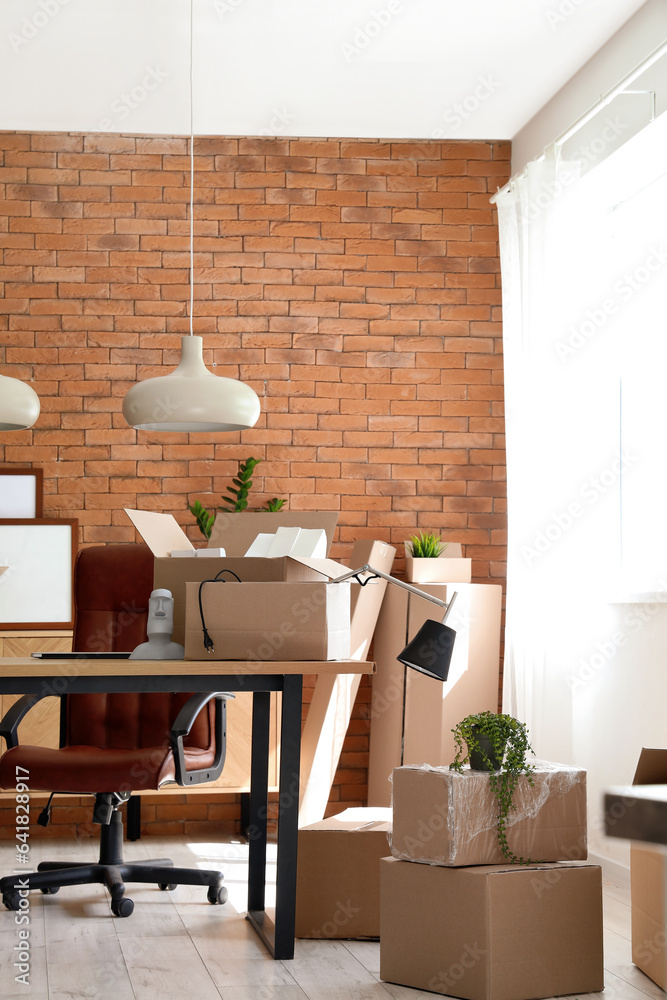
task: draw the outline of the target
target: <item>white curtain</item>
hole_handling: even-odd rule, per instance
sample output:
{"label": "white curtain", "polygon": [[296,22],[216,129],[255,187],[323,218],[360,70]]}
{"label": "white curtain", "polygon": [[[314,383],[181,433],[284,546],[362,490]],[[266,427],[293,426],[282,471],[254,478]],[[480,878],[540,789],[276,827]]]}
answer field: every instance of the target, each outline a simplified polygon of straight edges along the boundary
{"label": "white curtain", "polygon": [[508,532],[507,620],[503,710],[527,722],[537,755],[566,762],[575,759],[577,714],[575,694],[586,663],[598,646],[609,642],[609,606],[620,588],[657,589],[667,577],[667,533],[662,530],[667,501],[664,394],[667,348],[664,315],[667,305],[667,187],[666,183],[667,115],[662,116],[583,177],[576,163],[562,162],[555,146],[498,196],[503,304],[508,487]]}

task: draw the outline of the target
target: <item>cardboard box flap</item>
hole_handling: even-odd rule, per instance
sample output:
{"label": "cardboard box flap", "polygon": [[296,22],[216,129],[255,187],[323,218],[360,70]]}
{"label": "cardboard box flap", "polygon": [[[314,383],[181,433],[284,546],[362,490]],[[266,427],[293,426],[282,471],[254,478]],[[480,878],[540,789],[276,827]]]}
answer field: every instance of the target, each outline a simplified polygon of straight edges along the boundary
{"label": "cardboard box flap", "polygon": [[333,580],[344,575],[350,569],[335,560],[328,559],[292,556],[287,557],[321,574],[328,579]]}
{"label": "cardboard box flap", "polygon": [[659,784],[667,783],[667,749],[660,749],[642,748],[632,784],[636,785]]}
{"label": "cardboard box flap", "polygon": [[194,547],[181,527],[172,515],[149,511],[123,508],[143,539],[157,558],[169,556],[172,551],[181,550],[190,550],[194,553]]}
{"label": "cardboard box flap", "polygon": [[334,831],[351,832],[377,831],[388,832],[391,827],[391,819],[392,811],[390,807],[352,807],[330,817],[302,828],[306,830],[336,832]]}
{"label": "cardboard box flap", "polygon": [[320,512],[290,512],[246,511],[238,513],[227,513],[223,511],[217,514],[208,544],[212,547],[224,547],[229,557],[244,556],[248,549],[259,533],[275,534],[279,527],[321,528],[325,530],[327,537],[327,555],[330,550],[338,518],[338,511]]}

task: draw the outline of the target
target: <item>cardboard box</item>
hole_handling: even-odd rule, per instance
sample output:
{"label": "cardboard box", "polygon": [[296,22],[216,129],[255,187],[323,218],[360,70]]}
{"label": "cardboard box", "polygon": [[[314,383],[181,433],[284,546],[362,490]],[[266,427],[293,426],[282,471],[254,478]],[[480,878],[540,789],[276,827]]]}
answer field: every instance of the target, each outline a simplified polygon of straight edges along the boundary
{"label": "cardboard box", "polygon": [[390,826],[391,810],[387,807],[374,808],[352,808],[322,821],[302,828],[299,832],[297,872],[296,936],[304,938],[378,938],[380,933],[380,859],[386,856],[388,843],[387,836]]}
{"label": "cardboard box", "polygon": [[212,547],[225,547],[228,557],[244,556],[248,549],[259,533],[275,533],[279,527],[299,527],[309,529],[324,528],[327,538],[326,554],[329,554],[338,518],[338,512],[298,512],[280,511],[276,512],[248,511],[237,513],[227,513],[223,511],[217,514],[208,544]]}
{"label": "cardboard box", "polygon": [[[350,659],[350,581],[338,584],[319,582],[277,582],[205,583],[200,592],[200,583],[186,583],[185,658],[263,661]],[[213,648],[207,651],[203,643],[202,612],[208,635],[213,642]]]}
{"label": "cardboard box", "polygon": [[169,557],[154,559],[154,587],[168,589],[174,598],[174,627],[172,637],[173,641],[185,644],[186,586],[188,582],[199,583],[213,578],[223,569],[232,570],[244,583],[257,582],[276,582],[280,581],[321,583],[325,579],[343,575],[346,568],[330,560],[298,560],[291,557],[274,558],[232,557],[205,559],[173,559]]}
{"label": "cardboard box", "polygon": [[[631,848],[631,888],[632,962],[664,990],[667,989],[667,925],[665,910],[665,885],[667,877],[667,858],[663,850],[634,843]],[[667,750],[643,748],[641,752],[633,781],[633,785],[651,785],[667,783]]]}
{"label": "cardboard box", "polygon": [[[488,773],[466,769],[461,774],[448,768],[423,765],[395,768],[392,777],[392,800],[393,814],[391,854],[398,859],[448,866],[500,864],[505,860],[501,854],[496,835],[497,801],[490,785]],[[517,856],[538,861],[586,860],[587,854],[586,773],[580,769],[536,760],[532,786],[526,776],[521,776],[514,794],[515,807],[507,820],[507,837],[510,848]]]}
{"label": "cardboard box", "polygon": [[593,993],[604,989],[601,867],[568,863],[539,866],[483,866],[463,868],[432,867],[388,858],[381,860],[381,898],[380,977],[385,981],[471,1000],[530,1000],[567,994]]}
{"label": "cardboard box", "polygon": [[[224,548],[227,556],[220,558],[195,559],[194,551],[192,558],[180,557],[175,559],[170,556],[171,550],[186,550],[191,544],[178,524],[172,516],[152,512],[125,509],[127,514],[155,556],[154,575],[154,587],[170,590],[174,601],[174,625],[172,640],[181,644],[185,643],[185,586],[188,581],[200,582],[214,577],[223,569],[230,569],[244,581],[252,582],[285,580],[322,582],[323,573],[314,568],[316,561],[321,570],[329,560],[297,560],[289,558],[244,558],[245,553],[260,532],[274,532],[280,527],[300,526],[309,529],[322,528],[326,533],[328,554],[338,518],[337,512],[266,512],[218,513],[208,545],[211,549]],[[339,564],[331,564],[328,579],[336,575],[331,567]],[[338,575],[342,575],[346,569],[338,566]]]}
{"label": "cardboard box", "polygon": [[441,555],[435,558],[414,557],[410,554],[412,550],[411,543],[406,541],[404,545],[407,580],[414,583],[426,584],[433,583],[471,583],[471,558],[462,558],[462,548],[460,543],[449,543]]}

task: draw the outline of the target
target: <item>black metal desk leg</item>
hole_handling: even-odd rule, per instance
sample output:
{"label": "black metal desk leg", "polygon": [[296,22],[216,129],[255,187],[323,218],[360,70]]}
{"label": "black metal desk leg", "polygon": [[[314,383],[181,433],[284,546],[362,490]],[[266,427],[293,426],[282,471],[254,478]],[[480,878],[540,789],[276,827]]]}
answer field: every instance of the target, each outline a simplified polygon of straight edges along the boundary
{"label": "black metal desk leg", "polygon": [[301,737],[302,691],[302,675],[285,675],[282,702],[280,755],[280,781],[277,860],[274,958],[279,959],[291,959],[294,955],[294,942],[296,891],[300,763]]}
{"label": "black metal desk leg", "polygon": [[265,906],[265,888],[268,804],[270,695],[269,691],[255,691],[253,697],[251,763],[251,783],[248,832],[249,850],[248,881],[248,911],[263,911]]}

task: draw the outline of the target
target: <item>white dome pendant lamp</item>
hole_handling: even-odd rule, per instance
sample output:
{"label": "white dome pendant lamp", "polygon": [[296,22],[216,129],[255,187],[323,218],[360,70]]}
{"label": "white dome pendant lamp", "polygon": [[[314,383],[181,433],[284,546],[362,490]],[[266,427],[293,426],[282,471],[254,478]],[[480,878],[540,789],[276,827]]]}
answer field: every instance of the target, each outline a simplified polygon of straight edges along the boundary
{"label": "white dome pendant lamp", "polygon": [[28,429],[36,422],[40,413],[40,401],[38,395],[31,386],[18,379],[0,374],[0,431],[10,431]]}
{"label": "white dome pendant lamp", "polygon": [[194,278],[194,164],[193,93],[192,74],[193,4],[191,0],[190,11],[190,334],[181,338],[181,362],[171,374],[148,379],[133,386],[124,397],[122,409],[124,417],[130,425],[138,429],[184,432],[219,431],[238,431],[253,427],[259,418],[260,410],[259,398],[252,388],[239,380],[214,375],[203,363],[203,339],[193,334]]}

